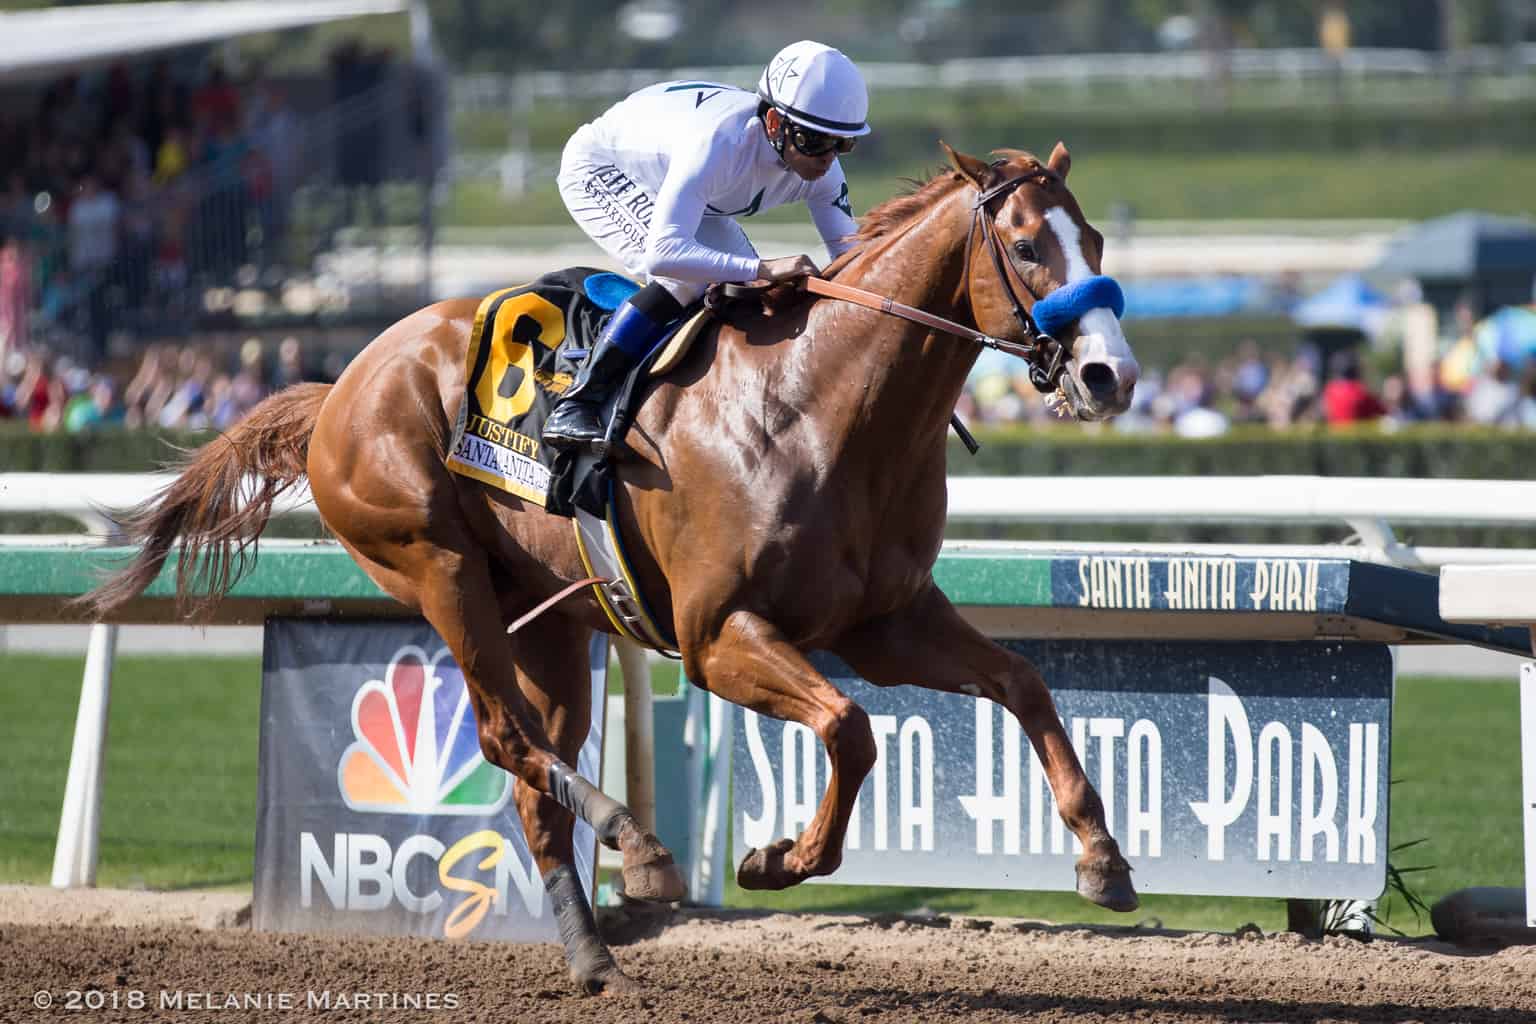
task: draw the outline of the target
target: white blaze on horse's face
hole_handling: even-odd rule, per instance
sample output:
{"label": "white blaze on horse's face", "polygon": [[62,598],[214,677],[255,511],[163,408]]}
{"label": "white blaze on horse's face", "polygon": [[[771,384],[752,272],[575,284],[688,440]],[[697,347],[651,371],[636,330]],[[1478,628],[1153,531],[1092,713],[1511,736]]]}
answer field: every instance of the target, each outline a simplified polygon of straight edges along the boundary
{"label": "white blaze on horse's face", "polygon": [[[1098,419],[1120,414],[1128,409],[1139,374],[1139,366],[1123,333],[1120,322],[1109,308],[1096,308],[1082,315],[1078,323],[1079,332],[1066,368],[1076,386],[1076,398],[1088,408],[1076,410],[1084,418]],[[1055,233],[1067,263],[1067,284],[1095,275],[1083,251],[1080,228],[1069,212],[1060,207],[1054,207],[1044,213],[1045,221]]]}

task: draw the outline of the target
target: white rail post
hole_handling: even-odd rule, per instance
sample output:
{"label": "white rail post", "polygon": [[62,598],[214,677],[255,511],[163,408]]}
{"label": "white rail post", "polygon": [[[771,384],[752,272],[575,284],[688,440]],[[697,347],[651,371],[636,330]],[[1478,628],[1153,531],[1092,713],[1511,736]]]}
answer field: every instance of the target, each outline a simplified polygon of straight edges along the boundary
{"label": "white rail post", "polygon": [[97,868],[102,771],[107,731],[111,680],[119,626],[97,622],[91,629],[51,880],[53,887],[64,888],[94,885]]}
{"label": "white rail post", "polygon": [[690,847],[689,898],[697,906],[723,906],[725,876],[727,871],[728,801],[733,735],[733,704],[691,686],[685,740],[690,749],[690,776],[696,800],[693,810]]}
{"label": "white rail post", "polygon": [[[1521,665],[1521,735],[1524,813],[1524,856],[1527,926],[1536,929],[1536,662],[1527,662]],[[1533,644],[1536,644],[1536,627],[1533,627]]]}
{"label": "white rail post", "polygon": [[653,697],[648,663],[645,652],[637,643],[617,637],[614,641],[622,672],[625,715],[625,741],[626,761],[625,770],[626,802],[629,808],[645,827],[653,831],[657,828],[654,774],[654,722]]}

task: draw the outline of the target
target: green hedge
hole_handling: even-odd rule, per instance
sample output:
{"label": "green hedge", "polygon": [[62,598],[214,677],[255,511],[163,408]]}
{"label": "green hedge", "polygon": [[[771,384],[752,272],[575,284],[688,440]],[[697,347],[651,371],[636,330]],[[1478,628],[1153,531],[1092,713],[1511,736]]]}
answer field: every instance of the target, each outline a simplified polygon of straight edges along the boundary
{"label": "green hedge", "polygon": [[[954,443],[951,454],[951,472],[972,475],[1219,475],[1296,474],[1302,475],[1514,479],[1536,479],[1536,433],[1500,431],[1457,425],[1435,425],[1388,431],[1370,427],[1347,430],[1300,429],[1282,432],[1261,428],[1242,428],[1216,439],[1191,440],[1159,435],[1120,434],[1108,429],[1067,425],[1043,430],[1009,426],[974,428],[984,447],[975,459]],[[111,430],[82,434],[35,434],[12,423],[0,425],[0,467],[9,472],[143,472],[163,468],[178,457],[178,451],[195,448],[214,436],[208,433]]]}
{"label": "green hedge", "polygon": [[[1181,475],[1192,476],[1301,475],[1401,478],[1536,479],[1536,434],[1440,425],[1386,432],[1372,427],[1346,431],[1315,429],[1278,432],[1262,428],[1243,428],[1216,439],[1193,440],[1170,437],[1120,434],[1105,430],[1066,425],[1044,430],[1007,427],[975,429],[983,449],[973,458],[953,441],[948,464],[955,475],[1015,475],[1063,477],[1103,475]],[[175,446],[195,447],[211,435],[116,431],[79,435],[35,435],[9,425],[0,430],[0,465],[8,471],[79,472],[138,472],[159,468],[176,456]],[[1341,540],[1342,529],[1287,527],[1235,529],[1171,524],[1153,527],[1110,527],[1097,524],[1032,527],[954,527],[953,536],[1065,539],[1318,543]],[[1470,527],[1415,530],[1403,538],[1419,544],[1536,546],[1530,531]],[[74,528],[69,521],[15,516],[0,518],[0,532],[67,532]],[[294,525],[283,529],[284,534],[304,533]]]}

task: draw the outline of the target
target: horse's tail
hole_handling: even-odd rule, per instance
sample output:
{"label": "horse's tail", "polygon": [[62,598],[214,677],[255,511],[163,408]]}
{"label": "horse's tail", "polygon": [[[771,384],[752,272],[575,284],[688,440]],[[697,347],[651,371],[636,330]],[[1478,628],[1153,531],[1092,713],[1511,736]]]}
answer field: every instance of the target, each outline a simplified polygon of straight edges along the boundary
{"label": "horse's tail", "polygon": [[177,578],[178,612],[194,617],[207,613],[235,584],[254,559],[254,544],[270,517],[275,499],[306,476],[307,451],[321,406],[332,387],[328,384],[300,384],[284,389],[262,401],[226,432],[183,458],[179,476],[156,496],[116,516],[127,540],[143,545],[131,563],[71,603],[99,622],[144,591],[158,575],[173,546],[178,549]]}

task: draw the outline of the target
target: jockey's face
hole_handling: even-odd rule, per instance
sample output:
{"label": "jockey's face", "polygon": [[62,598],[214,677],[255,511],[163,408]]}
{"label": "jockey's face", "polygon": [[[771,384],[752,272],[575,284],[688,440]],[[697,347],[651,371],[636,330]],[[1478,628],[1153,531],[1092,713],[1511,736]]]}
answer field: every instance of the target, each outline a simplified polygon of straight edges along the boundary
{"label": "jockey's face", "polygon": [[[803,180],[814,181],[824,176],[837,158],[838,148],[834,146],[814,155],[808,155],[796,145],[797,125],[782,116],[777,109],[771,108],[765,113],[765,129],[770,139],[776,140],[782,137],[784,141],[780,151],[782,161]],[[798,134],[820,140],[819,133],[810,133],[800,130]],[[814,150],[819,147],[813,145],[807,145]]]}

